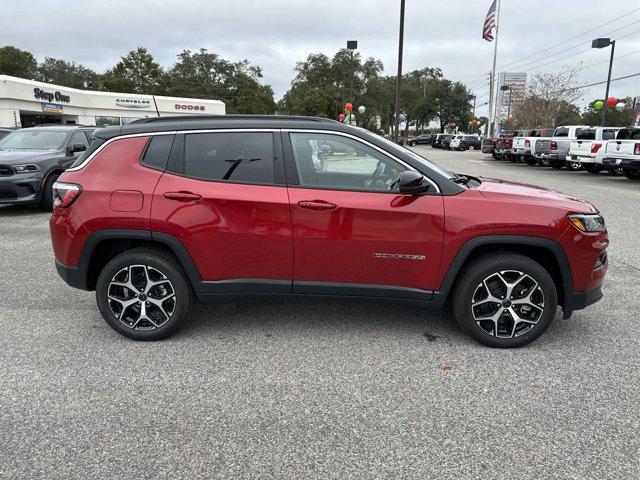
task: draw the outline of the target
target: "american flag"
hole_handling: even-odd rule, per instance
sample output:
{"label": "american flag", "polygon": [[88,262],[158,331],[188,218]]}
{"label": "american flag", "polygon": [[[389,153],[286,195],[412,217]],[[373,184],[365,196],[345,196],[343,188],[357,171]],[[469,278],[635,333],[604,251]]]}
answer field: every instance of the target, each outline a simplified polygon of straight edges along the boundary
{"label": "american flag", "polygon": [[494,40],[493,33],[492,35],[492,30],[496,25],[496,0],[494,0],[487,14],[484,24],[483,35],[483,39],[490,42]]}

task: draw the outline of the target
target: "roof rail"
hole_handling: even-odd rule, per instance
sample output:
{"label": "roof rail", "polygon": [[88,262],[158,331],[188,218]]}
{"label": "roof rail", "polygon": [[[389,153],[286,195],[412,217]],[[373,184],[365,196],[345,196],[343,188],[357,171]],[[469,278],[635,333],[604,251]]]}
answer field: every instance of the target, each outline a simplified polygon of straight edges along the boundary
{"label": "roof rail", "polygon": [[176,115],[159,117],[150,117],[137,119],[129,124],[139,124],[165,122],[206,121],[218,120],[222,121],[235,120],[259,120],[290,121],[335,122],[335,120],[319,117],[294,116],[282,115],[252,115],[233,114],[229,115],[198,115],[180,116]]}

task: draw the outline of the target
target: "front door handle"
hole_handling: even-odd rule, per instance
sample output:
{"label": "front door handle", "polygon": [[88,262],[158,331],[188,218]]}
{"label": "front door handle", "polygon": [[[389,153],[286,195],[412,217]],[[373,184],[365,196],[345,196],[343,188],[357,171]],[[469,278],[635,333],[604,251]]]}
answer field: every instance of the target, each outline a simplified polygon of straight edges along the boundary
{"label": "front door handle", "polygon": [[298,202],[299,207],[306,209],[310,209],[316,211],[322,211],[333,210],[338,207],[334,204],[320,200],[314,200],[312,201],[302,201]]}
{"label": "front door handle", "polygon": [[172,200],[183,201],[197,201],[202,199],[201,195],[188,192],[167,192],[163,194],[164,198]]}

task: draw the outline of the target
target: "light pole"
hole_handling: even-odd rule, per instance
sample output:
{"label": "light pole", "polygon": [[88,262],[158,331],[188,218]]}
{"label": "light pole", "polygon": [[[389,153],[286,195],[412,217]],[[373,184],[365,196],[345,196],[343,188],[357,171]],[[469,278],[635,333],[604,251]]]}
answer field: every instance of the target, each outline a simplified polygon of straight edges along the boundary
{"label": "light pole", "polygon": [[402,70],[403,48],[404,27],[405,7],[405,0],[401,0],[400,15],[399,37],[398,58],[398,68],[396,81],[395,104],[395,118],[394,139],[397,143],[399,139],[400,117],[400,102],[401,84]]}
{"label": "light pole", "polygon": [[469,101],[473,100],[473,107],[472,114],[472,118],[475,119],[476,103],[476,95],[468,95],[468,97],[467,97]]}
{"label": "light pole", "polygon": [[[612,71],[613,62],[614,58],[615,46],[616,41],[609,38],[599,38],[592,41],[592,48],[602,49],[611,46],[611,52],[608,73],[606,88],[605,101],[609,96],[610,86]],[[602,109],[602,126],[605,126],[606,109]]]}
{"label": "light pole", "polygon": [[[347,48],[350,52],[351,56],[351,60],[353,61],[354,54],[354,50],[357,50],[358,46],[357,40],[347,40]],[[347,84],[346,86],[347,80],[348,68],[343,71],[345,75],[345,92],[343,96],[343,103],[350,100],[346,98],[348,93]],[[352,112],[349,112],[349,125],[351,125],[351,118]]]}

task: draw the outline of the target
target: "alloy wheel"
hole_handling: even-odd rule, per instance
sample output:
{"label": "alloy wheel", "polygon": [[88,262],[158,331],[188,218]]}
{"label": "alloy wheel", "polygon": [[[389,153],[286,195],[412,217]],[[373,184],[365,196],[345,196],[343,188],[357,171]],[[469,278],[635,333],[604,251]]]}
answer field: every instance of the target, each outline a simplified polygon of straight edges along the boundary
{"label": "alloy wheel", "polygon": [[111,314],[122,324],[134,330],[153,330],[162,326],[171,318],[176,308],[176,296],[174,287],[165,274],[153,267],[142,265],[130,265],[117,272],[109,283],[107,293]]}
{"label": "alloy wheel", "polygon": [[509,270],[494,273],[488,276],[479,284],[474,293],[471,304],[472,315],[477,325],[488,335],[501,338],[512,338],[520,336],[532,330],[543,316],[545,304],[545,300],[543,291],[539,284],[532,276],[519,271]]}

